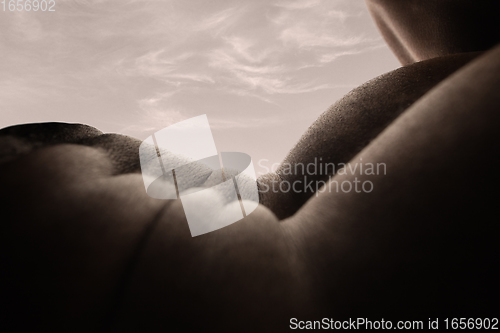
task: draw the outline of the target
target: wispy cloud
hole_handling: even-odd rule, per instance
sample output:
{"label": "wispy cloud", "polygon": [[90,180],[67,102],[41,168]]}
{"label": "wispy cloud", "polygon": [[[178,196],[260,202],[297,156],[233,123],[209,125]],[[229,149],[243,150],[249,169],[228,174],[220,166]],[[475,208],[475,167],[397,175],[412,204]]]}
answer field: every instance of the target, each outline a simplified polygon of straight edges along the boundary
{"label": "wispy cloud", "polygon": [[319,47],[324,48],[353,47],[357,46],[364,42],[363,36],[333,36],[330,34],[322,34],[304,26],[296,25],[296,26],[284,29],[279,37],[285,44],[294,43],[300,48],[314,48]]}
{"label": "wispy cloud", "polygon": [[281,121],[278,117],[274,116],[275,117],[260,118],[250,117],[252,118],[245,117],[247,118],[236,120],[232,120],[216,118],[210,119],[210,127],[216,130],[225,129],[235,129],[258,128],[266,128],[273,127]]}
{"label": "wispy cloud", "polygon": [[317,6],[321,3],[321,0],[294,0],[296,1],[291,0],[293,1],[281,2],[277,3],[276,6],[284,8],[288,10],[293,10],[308,9]]}
{"label": "wispy cloud", "polygon": [[342,50],[335,52],[322,54],[319,58],[319,62],[322,64],[329,63],[333,61],[334,61],[340,57],[344,56],[360,54],[362,53],[371,51],[385,47],[385,44],[381,43],[381,40],[374,40],[374,42],[373,43],[369,43],[367,46],[356,49],[348,50]]}
{"label": "wispy cloud", "polygon": [[[134,124],[124,126],[131,132],[155,128],[180,120],[203,110],[244,120],[246,110],[248,103],[257,103],[261,109],[284,111],[283,100],[329,90],[357,83],[336,79],[336,63],[339,58],[371,52],[383,44],[376,32],[370,34],[359,28],[360,7],[350,0],[242,1],[207,2],[202,0],[185,1],[181,0],[60,0],[54,13],[13,12],[3,16],[0,22],[0,51],[2,58],[0,65],[0,108],[12,110],[27,108],[40,104],[60,105],[61,110],[57,119],[73,119],[85,121],[82,115],[122,112],[121,118]],[[242,126],[228,120],[219,122],[219,126]],[[262,112],[263,122],[272,116]],[[259,124],[257,120],[249,121],[244,125]],[[239,107],[229,106],[229,100]]]}
{"label": "wispy cloud", "polygon": [[150,132],[163,128],[188,118],[183,116],[179,110],[171,108],[165,105],[165,102],[174,94],[168,91],[167,93],[157,94],[153,97],[142,99],[138,101],[138,103],[140,110],[137,111],[140,120],[136,123],[126,126],[120,130],[124,132],[133,132],[137,133]]}
{"label": "wispy cloud", "polygon": [[196,24],[194,27],[194,31],[200,31],[209,32],[217,36],[225,31],[235,25],[243,12],[244,12],[244,8],[233,7],[215,13],[211,15],[207,18],[202,19],[200,23]]}

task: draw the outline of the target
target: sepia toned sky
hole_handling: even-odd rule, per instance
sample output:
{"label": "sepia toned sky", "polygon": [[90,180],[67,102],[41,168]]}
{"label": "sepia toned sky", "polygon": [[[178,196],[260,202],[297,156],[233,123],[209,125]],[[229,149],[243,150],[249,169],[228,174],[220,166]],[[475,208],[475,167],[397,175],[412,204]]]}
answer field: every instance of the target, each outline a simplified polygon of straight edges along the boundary
{"label": "sepia toned sky", "polygon": [[86,123],[106,132],[117,132],[143,139],[172,123],[206,113],[219,151],[242,151],[252,156],[258,174],[265,171],[258,163],[271,167],[272,163],[281,161],[311,123],[332,104],[351,89],[376,76],[400,66],[389,50],[373,24],[363,0],[210,0],[55,0],[55,12],[20,12],[0,11],[0,128],[21,123],[54,121]]}

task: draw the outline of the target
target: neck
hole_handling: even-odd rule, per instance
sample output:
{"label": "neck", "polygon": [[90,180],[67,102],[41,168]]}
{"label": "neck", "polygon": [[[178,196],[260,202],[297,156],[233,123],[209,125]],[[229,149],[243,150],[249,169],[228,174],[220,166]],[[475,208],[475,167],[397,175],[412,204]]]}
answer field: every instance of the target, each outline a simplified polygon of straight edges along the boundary
{"label": "neck", "polygon": [[409,0],[403,1],[397,0],[367,0],[368,7],[377,25],[388,44],[403,65],[407,65],[419,61],[459,53],[482,51],[488,50],[500,41],[500,34],[495,26],[496,18],[496,2],[488,0],[479,0],[473,3],[457,0],[452,1],[444,0]]}

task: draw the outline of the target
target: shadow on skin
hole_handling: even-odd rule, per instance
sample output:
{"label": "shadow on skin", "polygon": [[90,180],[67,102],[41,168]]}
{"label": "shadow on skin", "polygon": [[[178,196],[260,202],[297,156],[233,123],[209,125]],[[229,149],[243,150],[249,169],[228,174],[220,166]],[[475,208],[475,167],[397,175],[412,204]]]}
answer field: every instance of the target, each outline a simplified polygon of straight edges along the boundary
{"label": "shadow on skin", "polygon": [[[475,7],[487,22],[494,13],[480,8],[496,2],[478,2],[477,7],[465,1],[406,2],[376,0],[367,2],[383,34],[405,66],[373,80],[349,93],[322,115],[285,159],[285,163],[308,162],[321,155],[335,163],[358,161],[387,164],[387,175],[336,174],[333,180],[369,179],[375,185],[372,193],[330,192],[293,195],[263,193],[260,207],[245,219],[214,232],[192,239],[180,201],[151,199],[145,192],[138,159],[139,140],[115,134],[103,134],[90,126],[52,123],[20,125],[0,130],[0,197],[2,216],[0,235],[0,276],[1,296],[0,327],[5,330],[70,331],[163,331],[173,326],[188,330],[250,331],[288,331],[290,318],[308,319],[362,317],[396,320],[454,317],[481,318],[497,315],[498,224],[495,219],[500,161],[498,129],[500,122],[500,47],[487,49],[498,42],[498,30],[475,30],[464,9]],[[259,181],[293,181],[297,175],[268,174]],[[462,23],[468,27],[470,35],[461,36]]]}

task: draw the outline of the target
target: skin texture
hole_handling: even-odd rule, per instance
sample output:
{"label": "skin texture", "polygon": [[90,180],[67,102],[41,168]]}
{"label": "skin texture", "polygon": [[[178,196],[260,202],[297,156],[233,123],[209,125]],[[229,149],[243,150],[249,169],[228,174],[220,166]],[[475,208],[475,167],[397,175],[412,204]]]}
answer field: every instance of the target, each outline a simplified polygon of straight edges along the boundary
{"label": "skin texture", "polygon": [[[352,160],[362,158],[365,163],[385,162],[388,167],[387,175],[366,175],[359,172],[345,175],[336,175],[334,179],[340,182],[358,177],[361,181],[370,180],[375,185],[372,193],[325,192],[310,200],[291,218],[283,223],[293,230],[298,229],[303,232],[302,245],[304,257],[314,261],[309,263],[316,271],[318,284],[325,287],[321,292],[328,307],[334,308],[334,295],[344,300],[338,313],[367,313],[383,316],[389,313],[395,317],[444,316],[488,316],[498,311],[496,281],[500,278],[496,268],[499,258],[497,235],[499,228],[495,218],[499,179],[497,171],[500,165],[498,128],[500,99],[495,91],[500,84],[500,47],[493,50],[448,78],[409,108]],[[324,253],[331,254],[325,259]]]}
{"label": "skin texture", "polygon": [[[332,180],[340,182],[357,178],[374,182],[372,193],[323,192],[314,197],[282,197],[267,193],[258,209],[243,220],[215,232],[192,239],[180,202],[173,200],[158,200],[147,197],[138,168],[138,140],[114,134],[105,134],[85,125],[54,124],[22,125],[0,130],[0,198],[2,217],[0,236],[0,327],[6,331],[156,331],[180,327],[185,331],[288,331],[289,319],[311,320],[326,317],[342,320],[366,316],[373,319],[412,320],[434,317],[485,317],[498,315],[497,290],[499,253],[496,236],[500,230],[495,222],[499,166],[499,123],[500,47],[481,54],[454,55],[441,59],[430,59],[377,78],[347,95],[317,121],[286,159],[306,162],[316,154],[331,155],[335,164],[348,160],[387,164],[387,175],[336,174]],[[271,174],[260,180],[263,184],[279,176]],[[370,112],[370,100],[377,109]],[[307,140],[315,153],[309,153]]]}
{"label": "skin texture", "polygon": [[[332,175],[342,167],[342,163],[347,163],[373,140],[393,121],[403,113],[415,102],[444,79],[479,55],[480,52],[453,55],[427,60],[401,68],[378,77],[353,90],[338,101],[320,116],[304,134],[274,174],[269,174],[260,179],[261,187],[261,203],[268,207],[281,219],[291,216],[315,193],[315,187],[306,191],[279,191],[280,186],[284,189],[295,182],[302,184],[320,181],[327,182]],[[303,164],[306,168],[308,164],[318,164],[316,173],[311,166],[312,172],[302,172]],[[321,164],[323,171],[318,171]],[[328,172],[324,171],[328,164]]]}

